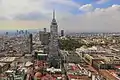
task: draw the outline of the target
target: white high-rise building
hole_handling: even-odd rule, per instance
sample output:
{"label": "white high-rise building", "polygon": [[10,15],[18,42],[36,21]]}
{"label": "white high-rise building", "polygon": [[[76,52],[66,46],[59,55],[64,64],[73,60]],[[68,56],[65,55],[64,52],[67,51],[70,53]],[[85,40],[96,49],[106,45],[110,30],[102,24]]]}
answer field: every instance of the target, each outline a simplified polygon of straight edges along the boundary
{"label": "white high-rise building", "polygon": [[50,42],[49,47],[50,45],[49,51],[50,49],[49,54],[53,55],[52,54],[56,56],[58,56],[58,27],[55,17],[55,11],[53,11],[53,17],[50,28]]}
{"label": "white high-rise building", "polygon": [[48,57],[51,65],[53,65],[50,67],[58,67],[60,63],[58,62],[60,61],[59,52],[58,39],[58,27],[55,17],[55,11],[53,11],[53,17],[50,28],[50,38],[49,49],[49,53]]}

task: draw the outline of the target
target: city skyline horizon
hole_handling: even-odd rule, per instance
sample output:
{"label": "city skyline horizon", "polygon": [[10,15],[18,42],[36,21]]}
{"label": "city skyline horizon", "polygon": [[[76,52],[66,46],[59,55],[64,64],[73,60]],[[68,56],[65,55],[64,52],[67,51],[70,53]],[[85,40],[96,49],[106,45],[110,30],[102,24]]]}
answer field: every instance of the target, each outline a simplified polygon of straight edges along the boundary
{"label": "city skyline horizon", "polygon": [[[99,34],[103,33],[107,34],[107,33],[120,34],[120,32],[99,32],[101,31],[96,32],[88,31],[90,32],[86,32],[82,31],[84,32],[77,31],[79,32],[69,31],[64,30],[65,32],[65,34]],[[1,30],[0,29],[0,33],[1,35],[6,34],[7,31],[10,35],[14,35],[16,32],[17,34],[17,30],[3,30],[5,31]],[[26,31],[26,30],[30,33],[38,33],[39,31],[43,31],[43,29],[38,29],[40,30],[36,29],[26,29],[22,31]],[[58,32],[60,35],[61,31],[61,30],[59,30]],[[51,31],[47,29],[47,32],[49,32]],[[21,29],[19,30],[18,31],[19,31],[23,30]]]}

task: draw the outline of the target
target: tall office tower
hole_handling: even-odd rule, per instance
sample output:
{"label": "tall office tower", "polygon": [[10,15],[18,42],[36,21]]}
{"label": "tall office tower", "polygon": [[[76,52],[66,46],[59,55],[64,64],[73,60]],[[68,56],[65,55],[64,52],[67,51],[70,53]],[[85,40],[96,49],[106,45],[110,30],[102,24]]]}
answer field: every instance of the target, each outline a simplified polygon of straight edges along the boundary
{"label": "tall office tower", "polygon": [[44,30],[45,34],[47,31],[45,27]]}
{"label": "tall office tower", "polygon": [[40,40],[42,45],[48,45],[49,43],[50,33],[48,32],[47,31],[45,27],[43,32],[42,30],[39,35],[40,35]]}
{"label": "tall office tower", "polygon": [[28,31],[26,29],[25,32],[26,36],[28,33]]}
{"label": "tall office tower", "polygon": [[58,40],[58,27],[55,17],[55,11],[53,11],[53,17],[50,28],[50,38],[49,49],[49,53],[48,57],[51,67],[59,68],[59,63],[60,65],[59,61],[60,61],[59,57],[59,53]]}
{"label": "tall office tower", "polygon": [[8,35],[10,33],[6,32],[5,35]]}
{"label": "tall office tower", "polygon": [[61,30],[61,36],[64,36],[64,30]]}
{"label": "tall office tower", "polygon": [[29,53],[32,53],[32,47],[33,49],[32,45],[33,47],[32,39],[33,35],[31,33],[29,36]]}
{"label": "tall office tower", "polygon": [[40,40],[42,45],[48,45],[49,43],[50,33],[46,32],[44,32],[40,31],[39,34],[39,40]]}
{"label": "tall office tower", "polygon": [[49,54],[53,54],[58,55],[58,27],[55,17],[55,12],[53,10],[53,19],[51,23],[50,30],[50,50]]}

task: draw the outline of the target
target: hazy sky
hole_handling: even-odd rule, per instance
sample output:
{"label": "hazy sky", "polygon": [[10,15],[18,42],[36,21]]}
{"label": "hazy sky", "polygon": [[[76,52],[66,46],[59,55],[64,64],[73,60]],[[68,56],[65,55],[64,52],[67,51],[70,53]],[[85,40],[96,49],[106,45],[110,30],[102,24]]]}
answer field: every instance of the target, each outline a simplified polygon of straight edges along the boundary
{"label": "hazy sky", "polygon": [[116,32],[120,31],[120,0],[0,0],[0,30],[7,30],[26,29],[40,29],[44,27],[49,28],[51,22],[52,16],[52,10],[55,9],[56,11],[56,16],[58,24],[60,29],[64,29],[70,31],[80,31],[82,32],[86,31],[93,32],[93,31],[98,32],[96,31],[103,32],[108,32],[112,31],[113,32],[118,31]]}

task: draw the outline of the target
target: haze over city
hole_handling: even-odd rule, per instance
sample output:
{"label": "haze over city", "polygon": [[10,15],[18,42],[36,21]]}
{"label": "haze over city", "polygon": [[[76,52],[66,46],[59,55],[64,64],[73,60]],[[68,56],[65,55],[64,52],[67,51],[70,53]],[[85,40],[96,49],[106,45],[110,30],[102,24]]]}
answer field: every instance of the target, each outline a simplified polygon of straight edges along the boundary
{"label": "haze over city", "polygon": [[51,20],[52,10],[55,9],[56,11],[56,13],[57,21],[60,27],[60,29],[63,29],[74,32],[74,31],[83,32],[119,32],[120,28],[120,22],[119,24],[120,18],[120,1],[118,0],[0,0],[0,30],[7,30],[26,29],[39,29],[44,27],[49,28],[49,27]]}

